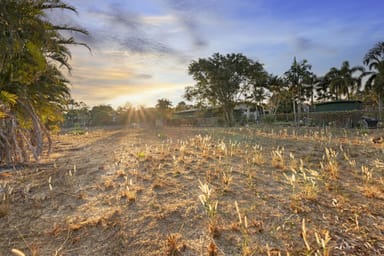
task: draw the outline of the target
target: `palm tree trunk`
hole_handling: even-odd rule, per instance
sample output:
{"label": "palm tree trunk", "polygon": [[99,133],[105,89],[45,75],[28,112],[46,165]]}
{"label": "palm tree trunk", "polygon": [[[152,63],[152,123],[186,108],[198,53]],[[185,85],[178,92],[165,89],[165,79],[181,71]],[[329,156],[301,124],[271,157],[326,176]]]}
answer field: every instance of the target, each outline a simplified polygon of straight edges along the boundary
{"label": "palm tree trunk", "polygon": [[379,93],[378,98],[378,106],[379,114],[379,118],[378,118],[380,122],[382,119],[382,110],[383,104],[381,95]]}
{"label": "palm tree trunk", "polygon": [[19,100],[18,102],[26,109],[28,113],[32,120],[33,128],[32,138],[35,143],[32,152],[34,156],[35,160],[38,160],[43,150],[43,130],[42,126],[43,126],[34,108],[30,102],[26,101]]}
{"label": "palm tree trunk", "polygon": [[302,108],[301,101],[299,98],[299,102],[297,108],[297,122],[298,126],[300,126],[300,122],[302,114]]}
{"label": "palm tree trunk", "polygon": [[293,107],[294,121],[295,125],[297,125],[297,121],[296,108],[296,103],[294,98],[292,102],[293,102]]}

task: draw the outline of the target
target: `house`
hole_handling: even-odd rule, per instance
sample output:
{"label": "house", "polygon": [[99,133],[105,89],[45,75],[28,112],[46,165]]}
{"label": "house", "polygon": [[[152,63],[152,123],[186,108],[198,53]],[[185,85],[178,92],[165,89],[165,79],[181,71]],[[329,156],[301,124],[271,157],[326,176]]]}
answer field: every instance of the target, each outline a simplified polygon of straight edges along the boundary
{"label": "house", "polygon": [[251,121],[255,121],[260,120],[261,116],[264,114],[264,110],[263,107],[251,102],[240,102],[236,104],[235,109],[234,107],[235,113],[240,112],[242,116],[246,118],[246,120]]}

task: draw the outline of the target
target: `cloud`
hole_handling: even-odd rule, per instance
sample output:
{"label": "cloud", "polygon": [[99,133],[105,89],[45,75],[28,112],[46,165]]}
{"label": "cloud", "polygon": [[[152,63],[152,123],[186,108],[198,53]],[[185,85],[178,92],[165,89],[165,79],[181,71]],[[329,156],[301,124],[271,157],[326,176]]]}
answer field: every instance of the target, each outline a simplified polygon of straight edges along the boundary
{"label": "cloud", "polygon": [[172,44],[165,43],[161,36],[170,32],[161,30],[163,28],[154,22],[161,22],[163,26],[168,21],[167,28],[172,25],[173,20],[168,17],[162,20],[160,16],[158,19],[149,19],[147,13],[141,13],[130,10],[128,5],[124,5],[112,2],[104,6],[97,6],[87,7],[85,12],[81,13],[82,19],[69,15],[61,14],[61,20],[65,20],[65,22],[77,23],[81,24],[84,19],[87,23],[83,25],[89,30],[89,36],[76,33],[75,37],[78,41],[87,43],[91,48],[100,50],[107,49],[113,49],[121,51],[128,51],[135,54],[156,54],[160,56],[173,56],[177,58],[185,58]]}
{"label": "cloud", "polygon": [[184,79],[183,70],[184,68],[173,61],[160,63],[156,55],[148,54],[144,56],[132,55],[124,51],[95,51],[93,55],[79,48],[73,51],[74,57],[71,62],[74,67],[72,74],[67,78],[72,82],[71,91],[73,96],[76,101],[82,101],[92,106],[100,104],[111,104],[114,108],[119,105],[123,105],[127,102],[137,105],[144,104],[151,105],[155,102],[157,98],[165,97],[178,101],[181,96],[185,86]]}
{"label": "cloud", "polygon": [[152,75],[146,74],[137,74],[135,77],[135,78],[145,80],[147,79],[151,79],[152,77]]}
{"label": "cloud", "polygon": [[157,84],[156,86],[150,85],[147,86],[145,85],[136,88],[136,90],[131,91],[128,93],[117,95],[115,97],[111,98],[106,102],[114,107],[122,106],[126,104],[126,103],[130,103],[134,105],[142,105],[149,102],[155,103],[159,99],[165,97],[175,104],[182,100],[181,96],[184,90],[184,84]]}
{"label": "cloud", "polygon": [[296,37],[294,43],[297,49],[305,51],[305,50],[309,50],[315,48],[316,46],[312,40],[308,38],[302,37]]}
{"label": "cloud", "polygon": [[120,50],[127,50],[131,52],[143,54],[148,53],[155,53],[163,55],[174,55],[176,56],[180,54],[174,49],[162,43],[151,38],[142,37],[138,36],[128,36],[124,38],[123,38],[119,41],[120,47],[121,45]]}
{"label": "cloud", "polygon": [[186,30],[191,37],[193,41],[193,46],[197,48],[203,48],[208,46],[208,42],[199,29],[201,22],[200,16],[202,12],[207,16],[206,10],[211,6],[212,2],[208,0],[206,1],[197,0],[193,1],[181,0],[164,0],[165,4],[176,17],[181,24]]}

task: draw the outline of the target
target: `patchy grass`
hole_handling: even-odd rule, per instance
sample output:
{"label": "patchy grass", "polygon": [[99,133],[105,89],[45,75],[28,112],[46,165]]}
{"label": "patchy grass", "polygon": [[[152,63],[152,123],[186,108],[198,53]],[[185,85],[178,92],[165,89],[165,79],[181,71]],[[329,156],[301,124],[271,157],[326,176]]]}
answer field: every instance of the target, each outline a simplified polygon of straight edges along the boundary
{"label": "patchy grass", "polygon": [[370,138],[381,134],[383,130],[330,130],[301,128],[253,127],[247,128],[166,128],[159,130],[146,129],[98,130],[83,134],[58,135],[55,139],[56,148],[52,155],[38,163],[14,170],[3,170],[0,174],[0,255],[97,255],[384,255],[384,145],[371,143]]}

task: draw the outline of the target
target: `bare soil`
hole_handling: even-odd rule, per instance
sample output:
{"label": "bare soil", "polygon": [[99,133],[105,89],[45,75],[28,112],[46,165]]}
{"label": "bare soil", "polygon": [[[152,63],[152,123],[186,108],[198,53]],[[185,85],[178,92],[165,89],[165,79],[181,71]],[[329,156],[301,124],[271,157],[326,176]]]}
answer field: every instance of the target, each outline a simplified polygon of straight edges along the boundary
{"label": "bare soil", "polygon": [[[56,136],[53,153],[39,162],[11,169],[3,168],[0,173],[0,255],[13,255],[11,250],[16,249],[28,255],[280,255],[376,255],[384,255],[384,144],[372,143],[372,138],[384,135],[383,130],[325,130],[317,128],[264,127],[248,128],[182,128],[94,130],[82,135],[65,134]],[[211,192],[204,205],[201,201],[205,184]],[[326,148],[334,151],[334,157],[326,158]]]}

